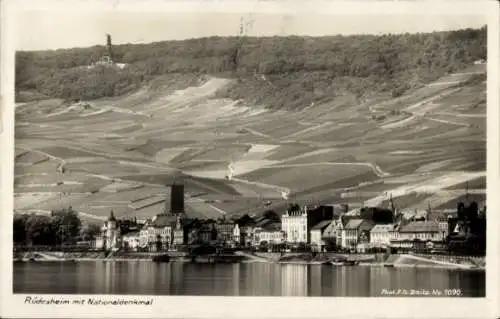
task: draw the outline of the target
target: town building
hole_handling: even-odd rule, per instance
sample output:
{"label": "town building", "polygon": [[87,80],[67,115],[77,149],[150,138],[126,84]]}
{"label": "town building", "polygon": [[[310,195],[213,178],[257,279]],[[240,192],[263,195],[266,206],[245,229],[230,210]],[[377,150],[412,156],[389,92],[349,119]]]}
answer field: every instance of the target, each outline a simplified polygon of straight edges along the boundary
{"label": "town building", "polygon": [[147,249],[151,251],[166,250],[184,244],[187,236],[184,231],[184,228],[181,222],[181,218],[184,214],[184,186],[179,184],[174,184],[168,187],[165,202],[165,208],[163,213],[158,214],[151,220],[147,220],[139,232],[139,246],[143,249]]}
{"label": "town building", "polygon": [[332,206],[318,206],[310,210],[307,206],[301,207],[297,205],[292,205],[281,217],[282,230],[286,235],[285,241],[291,244],[295,244],[304,243],[302,244],[310,243],[310,231],[312,227],[321,221],[326,220],[332,220],[334,210]]}
{"label": "town building", "polygon": [[437,244],[442,245],[445,238],[443,233],[437,221],[414,221],[407,224],[402,224],[394,239],[391,240],[391,247],[402,250],[419,250],[427,248],[432,248]]}
{"label": "town building", "polygon": [[257,227],[254,232],[254,238],[253,242],[252,242],[254,246],[259,246],[263,244],[274,245],[278,245],[284,243],[285,235],[283,231],[278,228],[274,228],[270,227],[266,229],[261,228]]}
{"label": "town building", "polygon": [[96,238],[96,249],[114,250],[120,248],[120,228],[117,220],[114,215],[114,213],[111,209],[110,215],[101,228],[101,235]]}
{"label": "town building", "polygon": [[233,237],[234,224],[230,222],[224,221],[220,221],[215,224],[215,228],[217,232],[217,241],[226,245],[230,245],[232,243]]}
{"label": "town building", "polygon": [[184,228],[182,224],[180,216],[177,216],[177,221],[176,219],[175,227],[173,230],[173,237],[172,246],[175,248],[184,244],[185,243],[185,239]]}
{"label": "town building", "polygon": [[118,227],[120,228],[120,232],[122,236],[130,232],[137,232],[140,230],[141,226],[138,222],[136,218],[123,218],[119,220],[118,221]]}
{"label": "town building", "polygon": [[449,231],[447,241],[447,248],[449,252],[453,252],[457,254],[475,254],[484,255],[486,250],[486,205],[480,212],[477,202],[473,201],[466,205],[461,202],[458,203],[456,217],[448,217]]}
{"label": "town building", "polygon": [[325,244],[325,249],[328,251],[333,251],[337,249],[337,241],[338,221],[337,219],[333,219],[329,225],[324,230],[322,235],[322,239]]}
{"label": "town building", "polygon": [[233,228],[232,239],[232,241],[236,246],[240,246],[242,244],[241,239],[242,239],[241,236],[240,228],[238,224],[235,224]]}
{"label": "town building", "polygon": [[353,215],[347,215],[343,214],[345,215],[340,215],[332,221],[332,229],[327,229],[325,232],[325,237],[329,239],[330,241],[335,243],[335,247],[337,250],[343,248],[343,235],[345,234],[344,229],[350,220],[355,219],[359,219],[359,216]]}
{"label": "town building", "polygon": [[[342,227],[341,233],[341,247],[344,249],[355,250],[359,248],[366,247],[370,240],[370,232],[374,225],[374,222],[370,220],[364,219],[355,218],[348,221],[345,226]],[[357,245],[361,245],[360,247]]]}
{"label": "town building", "polygon": [[143,228],[140,231],[140,246],[147,249],[151,251],[166,250],[171,246],[172,240],[173,229],[178,217],[174,216],[165,214],[158,214],[151,220],[147,221]]}
{"label": "town building", "polygon": [[373,227],[370,232],[370,241],[371,247],[378,248],[386,248],[390,246],[391,238],[395,238],[396,226],[395,224],[378,224]]}
{"label": "town building", "polygon": [[248,247],[252,245],[252,242],[254,238],[254,234],[255,228],[254,226],[247,225],[249,226],[243,226],[239,227],[240,237],[240,245],[244,247]]}
{"label": "town building", "polygon": [[212,221],[204,221],[198,228],[194,229],[193,238],[192,242],[198,244],[216,244],[217,240],[217,234],[218,236],[217,230],[215,226],[216,223]]}
{"label": "town building", "polygon": [[324,239],[325,232],[326,228],[330,226],[331,223],[332,225],[332,220],[324,220],[313,226],[310,231],[310,240],[311,250],[316,252],[320,252],[325,251],[326,247],[326,243]]}
{"label": "town building", "polygon": [[[360,210],[359,218],[372,221],[376,224],[390,224],[395,222],[395,208],[391,209],[384,208],[378,207],[362,207]],[[392,204],[392,196],[390,200]]]}
{"label": "town building", "polygon": [[439,229],[442,233],[443,234],[443,238],[447,238],[447,237],[449,234],[449,216],[441,216],[437,218],[437,220]]}
{"label": "town building", "polygon": [[127,251],[137,251],[140,246],[140,231],[131,231],[133,232],[129,232],[124,235],[122,235],[122,248]]}
{"label": "town building", "polygon": [[350,216],[345,214],[349,211],[349,206],[346,204],[333,204],[328,206],[334,207],[333,216],[330,223],[324,230],[322,234],[322,239],[325,244],[325,249],[329,251],[337,250],[340,246],[341,238],[341,231],[343,227],[347,222],[349,218],[355,218],[355,216]]}
{"label": "town building", "polygon": [[286,242],[291,243],[307,243],[308,239],[307,214],[307,207],[304,207],[303,209],[291,211],[287,210],[282,216],[282,230],[286,235]]}
{"label": "town building", "polygon": [[197,244],[199,241],[199,229],[195,227],[190,227],[186,229],[187,244],[190,245]]}
{"label": "town building", "polygon": [[184,200],[184,186],[185,185],[181,184],[174,183],[168,187],[165,202],[165,213],[173,215],[182,215],[185,213]]}
{"label": "town building", "polygon": [[235,224],[238,225],[238,230],[234,230],[234,232],[239,232],[239,238],[238,245],[243,247],[247,247],[251,246],[251,244],[253,237],[253,231],[256,223],[255,219],[251,217],[247,214],[246,214],[235,220]]}

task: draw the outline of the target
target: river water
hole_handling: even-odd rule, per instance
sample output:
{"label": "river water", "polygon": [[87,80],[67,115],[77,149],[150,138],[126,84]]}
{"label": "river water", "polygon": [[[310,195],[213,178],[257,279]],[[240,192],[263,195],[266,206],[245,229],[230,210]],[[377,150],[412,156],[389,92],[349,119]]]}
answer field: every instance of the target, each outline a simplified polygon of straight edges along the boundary
{"label": "river water", "polygon": [[14,293],[87,294],[182,295],[243,296],[340,296],[357,297],[382,296],[382,289],[421,289],[432,290],[459,289],[462,295],[468,297],[485,297],[485,271],[464,271],[424,268],[394,268],[359,266],[338,267],[323,265],[307,265],[264,263],[212,264],[199,264],[175,262],[158,264],[146,261],[83,261],[78,263],[62,262],[14,263],[13,287]]}

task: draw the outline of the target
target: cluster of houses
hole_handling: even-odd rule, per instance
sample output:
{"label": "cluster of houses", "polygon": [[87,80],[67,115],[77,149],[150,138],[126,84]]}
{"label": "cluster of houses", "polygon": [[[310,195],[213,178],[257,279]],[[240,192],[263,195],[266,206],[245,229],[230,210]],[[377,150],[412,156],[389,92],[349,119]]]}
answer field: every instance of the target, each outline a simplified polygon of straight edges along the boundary
{"label": "cluster of houses", "polygon": [[270,210],[257,218],[246,215],[237,219],[203,220],[187,218],[183,211],[183,206],[177,199],[175,207],[143,222],[135,220],[117,220],[112,213],[102,227],[101,234],[96,241],[96,248],[112,249],[125,249],[136,251],[176,250],[187,245],[203,244],[245,248],[257,248],[273,251],[285,249],[308,249],[318,252],[328,251],[365,252],[382,249],[390,249],[399,251],[422,250],[445,250],[451,241],[455,247],[463,247],[472,242],[473,249],[479,251],[485,248],[485,208],[480,212],[475,201],[468,206],[460,202],[455,213],[445,216],[441,214],[431,218],[430,212],[421,216],[407,218],[393,207],[387,209],[375,207],[363,208],[357,211],[349,211],[347,205],[319,205],[314,207],[291,205],[281,216]]}
{"label": "cluster of houses", "polygon": [[119,220],[115,218],[112,212],[109,217],[104,223],[101,229],[101,233],[95,240],[95,249],[117,250],[121,249],[135,251],[152,251],[175,250],[188,244],[214,244],[235,245],[240,242],[240,235],[238,225],[232,222],[226,222],[222,220],[217,221],[209,220],[204,221],[187,219],[182,215],[178,215],[163,213],[159,214],[154,217],[143,222],[132,219],[123,219]]}
{"label": "cluster of houses", "polygon": [[[330,251],[365,252],[389,249],[393,251],[440,251],[453,249],[457,251],[473,253],[483,253],[486,245],[486,207],[479,211],[477,203],[472,202],[467,206],[459,201],[456,213],[448,214],[434,214],[430,211],[424,211],[422,215],[414,214],[407,219],[403,213],[398,213],[393,204],[390,210],[377,207],[364,207],[357,211],[350,211],[346,205],[323,205],[312,208],[295,206],[285,212],[281,218],[281,237],[271,240],[271,244],[283,244],[290,246],[305,245],[315,252]],[[265,231],[271,233],[258,239],[270,238],[272,233],[276,234],[278,230],[270,229]]]}

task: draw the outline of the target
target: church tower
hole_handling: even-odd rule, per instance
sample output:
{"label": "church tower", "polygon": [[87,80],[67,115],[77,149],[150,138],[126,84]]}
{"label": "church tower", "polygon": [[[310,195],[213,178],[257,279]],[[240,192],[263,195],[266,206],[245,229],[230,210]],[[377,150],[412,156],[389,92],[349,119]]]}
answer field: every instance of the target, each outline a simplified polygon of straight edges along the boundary
{"label": "church tower", "polygon": [[398,215],[397,208],[395,206],[392,194],[391,192],[390,197],[390,210],[392,211],[393,217],[393,221],[397,223],[398,221],[399,216]]}
{"label": "church tower", "polygon": [[118,226],[118,222],[115,217],[112,209],[108,218],[103,228],[104,241],[104,245],[105,249],[109,250],[115,248],[117,248],[118,244],[118,240],[120,235],[120,229]]}

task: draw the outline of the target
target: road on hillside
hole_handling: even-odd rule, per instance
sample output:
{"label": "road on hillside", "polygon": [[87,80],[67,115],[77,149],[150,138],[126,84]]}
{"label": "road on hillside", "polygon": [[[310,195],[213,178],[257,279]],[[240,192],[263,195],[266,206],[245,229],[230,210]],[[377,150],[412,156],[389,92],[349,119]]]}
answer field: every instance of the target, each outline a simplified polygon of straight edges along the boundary
{"label": "road on hillside", "polygon": [[373,171],[378,177],[387,177],[392,174],[383,171],[378,165],[372,163],[364,162],[350,162],[352,163],[346,162],[314,162],[312,163],[290,164],[276,164],[267,167],[272,168],[282,168],[299,167],[303,167],[323,165],[327,165],[336,166],[340,165],[349,166],[363,166],[370,167]]}

